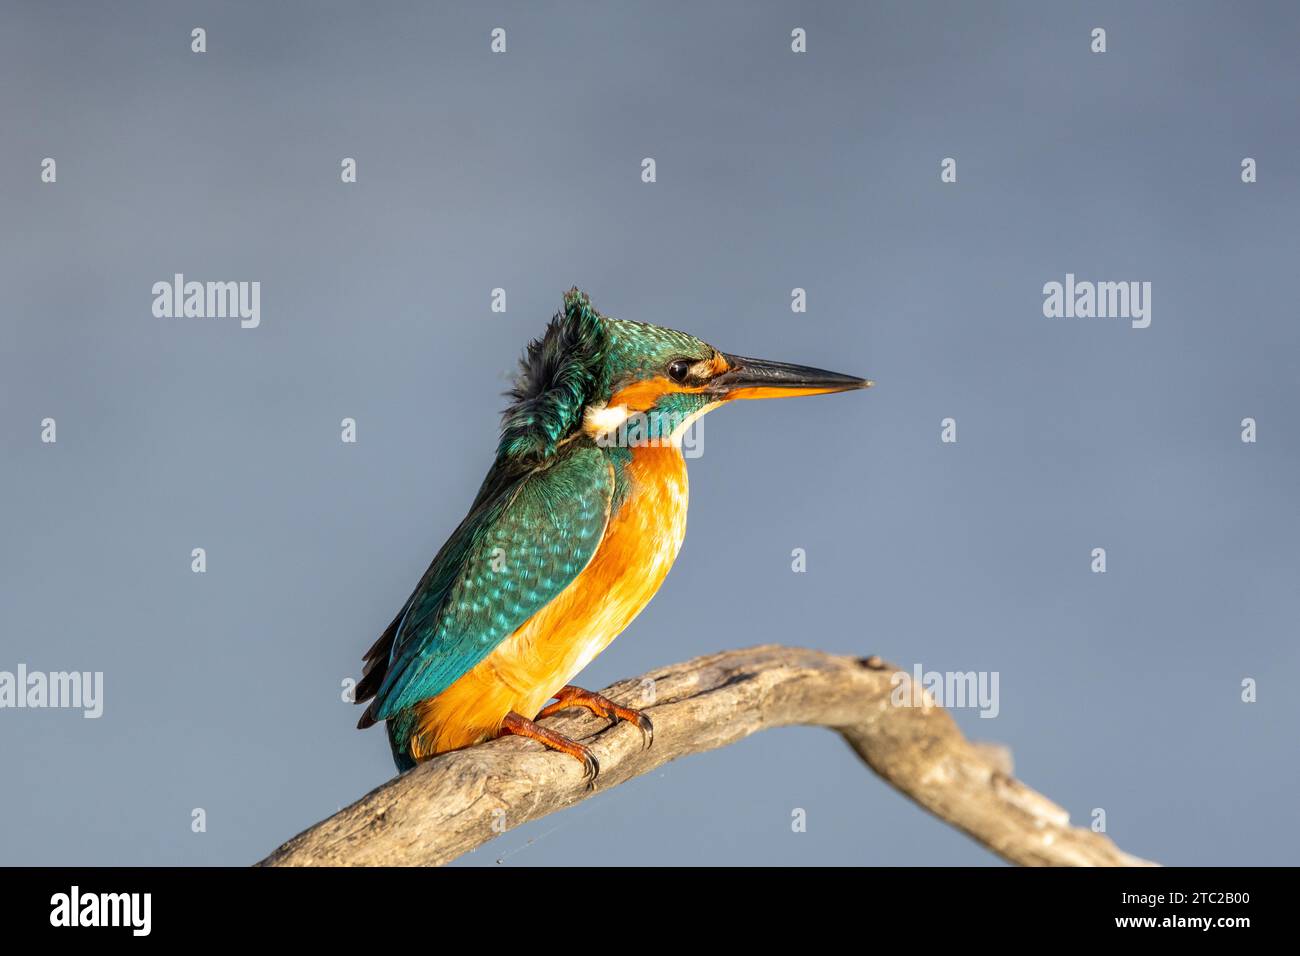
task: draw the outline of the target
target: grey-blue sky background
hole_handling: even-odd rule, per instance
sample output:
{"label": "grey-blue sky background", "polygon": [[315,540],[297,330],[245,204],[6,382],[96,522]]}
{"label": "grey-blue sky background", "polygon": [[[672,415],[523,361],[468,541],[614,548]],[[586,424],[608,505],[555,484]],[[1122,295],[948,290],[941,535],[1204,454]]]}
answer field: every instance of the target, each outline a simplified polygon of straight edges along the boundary
{"label": "grey-blue sky background", "polygon": [[[1086,821],[1097,806],[1123,849],[1170,864],[1300,863],[1297,823],[1297,456],[1300,9],[1288,4],[576,4],[4,3],[0,37],[0,443],[0,669],[104,670],[105,714],[0,710],[0,863],[245,864],[392,775],[383,731],[358,732],[340,689],[465,511],[491,459],[504,373],[575,282],[608,314],[684,328],[728,350],[873,376],[871,393],[729,407],[706,418],[685,549],[656,600],[581,678],[590,687],[701,653],[766,642],[795,643],[941,670],[1000,672],[1001,715],[956,714],[966,732],[1011,746],[1020,776]],[[467,863],[993,863],[995,858],[886,788],[825,731],[786,728],[686,761],[502,837]],[[1152,281],[1152,324],[1043,317],[1041,286],[1070,272],[1083,279]],[[260,280],[263,322],[154,318],[150,286],[178,271],[198,280]],[[339,183],[341,158],[358,159],[359,183]],[[494,26],[508,30],[508,54],[487,51]],[[958,444],[940,444],[939,421],[957,419]],[[1108,29],[1108,53],[1089,52],[1092,27]],[[1240,182],[1242,157],[1258,159],[1259,183]],[[939,161],[957,158],[959,182],[940,183]],[[359,443],[340,443],[339,421],[357,419]],[[190,53],[192,27],[208,29],[208,53]],[[808,53],[790,53],[792,27],[808,29]],[[207,548],[208,573],[190,573],[191,548]],[[1108,573],[1090,573],[1091,548],[1107,548]],[[508,313],[489,312],[491,288],[507,289]],[[1242,678],[1258,679],[1259,703],[1240,702]],[[1239,441],[1244,416],[1259,421],[1258,444]],[[58,444],[38,440],[45,416],[58,419]],[[43,157],[58,160],[58,183],[39,182]],[[808,313],[790,312],[794,286],[808,289]],[[658,183],[639,181],[644,156],[657,159]],[[792,548],[807,549],[807,574],[791,573]],[[808,811],[808,833],[790,832],[794,807]],[[194,807],[206,809],[207,833],[190,832]]]}

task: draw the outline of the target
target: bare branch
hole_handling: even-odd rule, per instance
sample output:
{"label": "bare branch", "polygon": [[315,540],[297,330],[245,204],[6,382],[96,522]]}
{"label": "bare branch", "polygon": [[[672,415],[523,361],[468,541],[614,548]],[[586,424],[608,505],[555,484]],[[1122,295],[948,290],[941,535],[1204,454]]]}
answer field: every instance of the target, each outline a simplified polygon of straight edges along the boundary
{"label": "bare branch", "polygon": [[[922,807],[1011,862],[1029,865],[1151,866],[1119,850],[1106,836],[1069,825],[1067,812],[1009,775],[1009,755],[1004,749],[966,741],[949,715],[927,696],[922,707],[892,704],[895,668],[875,658],[836,657],[812,650],[764,646],[702,657],[612,685],[602,693],[626,705],[647,711],[655,726],[654,744],[647,751],[636,728],[625,723],[606,729],[606,722],[576,710],[559,715],[545,724],[591,745],[601,764],[597,794],[678,757],[722,747],[769,727],[810,724],[836,730],[875,772]],[[436,865],[448,862],[510,829],[592,797],[577,761],[518,738],[507,738],[440,756],[379,787],[355,803],[288,841],[258,865]]]}

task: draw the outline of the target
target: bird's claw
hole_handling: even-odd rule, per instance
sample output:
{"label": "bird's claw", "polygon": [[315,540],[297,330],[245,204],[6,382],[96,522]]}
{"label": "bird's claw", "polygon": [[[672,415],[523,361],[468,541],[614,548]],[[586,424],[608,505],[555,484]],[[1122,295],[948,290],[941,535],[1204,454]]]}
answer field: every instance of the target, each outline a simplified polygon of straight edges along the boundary
{"label": "bird's claw", "polygon": [[654,737],[654,727],[650,718],[643,713],[637,712],[635,723],[642,736],[643,744],[643,750],[648,750],[652,746]]}
{"label": "bird's claw", "polygon": [[654,733],[653,724],[648,716],[639,711],[619,705],[602,695],[570,685],[567,685],[558,692],[556,701],[542,709],[537,716],[536,720],[542,720],[562,710],[574,707],[580,707],[598,716],[610,720],[609,727],[613,727],[620,721],[625,721],[636,725],[641,734],[643,750],[652,747]]}
{"label": "bird's claw", "polygon": [[596,790],[596,784],[600,771],[600,765],[598,760],[594,754],[589,748],[582,747],[581,759],[583,766],[583,779],[587,782],[589,789]]}
{"label": "bird's claw", "polygon": [[607,729],[614,728],[621,720],[635,725],[639,731],[642,739],[642,750],[647,750],[653,745],[654,729],[651,719],[645,714],[639,711],[610,704],[610,712],[606,715],[610,721]]}

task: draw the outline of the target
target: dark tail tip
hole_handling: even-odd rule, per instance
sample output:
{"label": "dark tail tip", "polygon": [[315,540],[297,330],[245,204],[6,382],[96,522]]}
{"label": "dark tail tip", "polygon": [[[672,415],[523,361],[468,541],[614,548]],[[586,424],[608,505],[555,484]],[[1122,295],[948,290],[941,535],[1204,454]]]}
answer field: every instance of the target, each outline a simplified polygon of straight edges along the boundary
{"label": "dark tail tip", "polygon": [[373,703],[363,714],[357,724],[357,729],[366,729],[374,725],[377,721],[374,712]]}

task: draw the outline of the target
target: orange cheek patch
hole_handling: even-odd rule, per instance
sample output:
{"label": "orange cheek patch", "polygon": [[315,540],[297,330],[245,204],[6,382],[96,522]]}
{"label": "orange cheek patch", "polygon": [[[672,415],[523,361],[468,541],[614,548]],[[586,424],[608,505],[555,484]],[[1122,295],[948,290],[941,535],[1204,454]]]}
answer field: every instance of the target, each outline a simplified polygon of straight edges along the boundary
{"label": "orange cheek patch", "polygon": [[651,379],[636,381],[612,395],[607,404],[612,407],[624,406],[633,411],[645,411],[653,407],[659,397],[671,390],[672,383],[664,377],[657,377]]}
{"label": "orange cheek patch", "polygon": [[689,387],[679,385],[661,375],[653,378],[634,382],[612,395],[608,402],[609,407],[625,406],[631,411],[647,411],[653,407],[662,396],[672,393],[698,393],[704,391],[705,385]]}
{"label": "orange cheek patch", "polygon": [[[692,386],[684,386],[674,382],[665,376],[654,377],[632,383],[611,396],[608,404],[611,408],[622,405],[633,411],[646,411],[652,408],[663,395],[674,393],[686,393],[697,394],[706,390],[707,384]],[[728,370],[730,366],[721,354],[716,354],[708,362],[710,370],[708,377],[712,378]]]}

